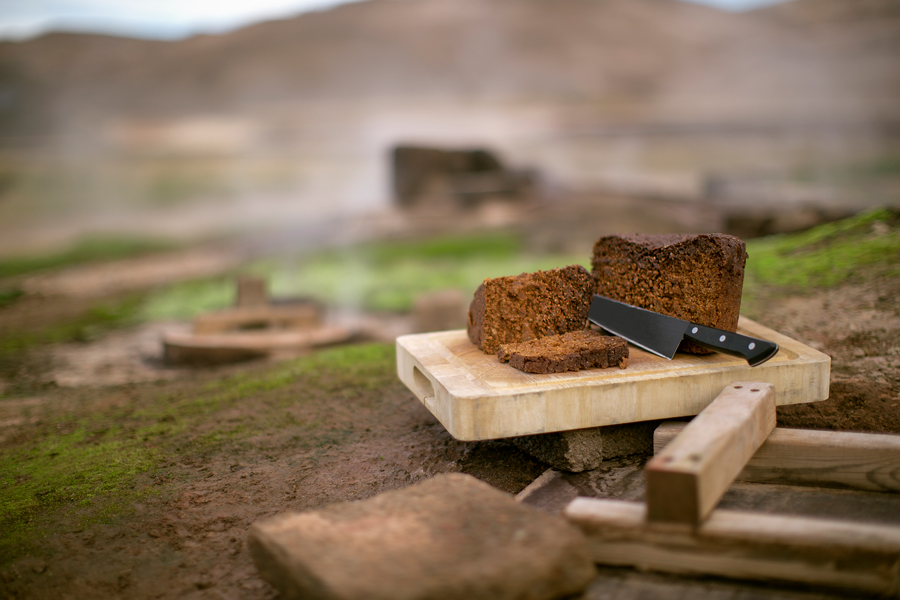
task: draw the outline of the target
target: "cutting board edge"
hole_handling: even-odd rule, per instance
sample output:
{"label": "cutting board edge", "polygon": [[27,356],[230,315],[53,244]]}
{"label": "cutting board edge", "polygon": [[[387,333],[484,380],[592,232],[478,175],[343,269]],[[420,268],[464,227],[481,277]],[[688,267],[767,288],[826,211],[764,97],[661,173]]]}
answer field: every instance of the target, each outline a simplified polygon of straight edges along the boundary
{"label": "cutting board edge", "polygon": [[[830,357],[790,338],[742,317],[742,328],[762,337],[766,334],[797,358],[752,368],[748,366],[685,372],[645,378],[639,381],[627,379],[545,390],[520,387],[506,392],[485,386],[452,365],[430,342],[430,334],[413,334],[397,338],[397,359],[398,377],[457,441],[472,441],[497,439],[619,424],[696,415],[729,384],[735,381],[757,380],[772,383],[776,388],[776,404],[783,405],[817,401],[827,399],[830,373]],[[689,397],[687,401],[662,409],[651,399],[665,394]],[[613,402],[621,403],[618,411],[598,409],[597,405],[609,406]],[[589,397],[599,390],[605,395],[602,404]],[[640,385],[642,398],[638,398],[636,389]],[[553,399],[545,398],[552,391]]]}

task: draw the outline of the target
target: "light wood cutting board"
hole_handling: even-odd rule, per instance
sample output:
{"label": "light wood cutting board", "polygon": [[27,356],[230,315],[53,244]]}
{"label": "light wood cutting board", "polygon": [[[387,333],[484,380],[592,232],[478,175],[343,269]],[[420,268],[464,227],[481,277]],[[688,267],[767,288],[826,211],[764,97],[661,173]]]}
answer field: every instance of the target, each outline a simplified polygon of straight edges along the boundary
{"label": "light wood cutting board", "polygon": [[743,359],[719,353],[701,356],[678,353],[671,362],[630,345],[629,365],[626,369],[612,368],[543,375],[524,373],[482,352],[469,341],[464,330],[457,330],[408,335],[396,338],[398,377],[435,416],[455,439],[465,441],[484,440],[696,415],[730,383],[743,380],[767,382],[775,386],[776,406],[828,399],[831,357],[741,316],[738,332],[772,341],[781,346],[778,354],[763,365],[751,368]]}

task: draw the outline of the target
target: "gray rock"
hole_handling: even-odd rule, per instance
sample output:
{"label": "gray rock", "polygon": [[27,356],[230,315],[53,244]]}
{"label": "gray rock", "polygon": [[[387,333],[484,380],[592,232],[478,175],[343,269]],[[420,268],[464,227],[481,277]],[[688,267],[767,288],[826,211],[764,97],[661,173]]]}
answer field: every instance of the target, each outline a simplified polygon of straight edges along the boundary
{"label": "gray rock", "polygon": [[534,457],[558,470],[573,472],[597,469],[604,459],[643,453],[653,453],[653,432],[659,421],[642,422],[608,426],[511,438],[507,441]]}
{"label": "gray rock", "polygon": [[595,574],[584,536],[560,517],[545,514],[516,502],[513,497],[467,475],[445,474],[398,491],[387,492],[364,501],[340,503],[317,511],[282,515],[254,525],[249,534],[249,549],[262,577],[279,590],[284,598],[351,600],[475,599],[552,599],[585,589]]}

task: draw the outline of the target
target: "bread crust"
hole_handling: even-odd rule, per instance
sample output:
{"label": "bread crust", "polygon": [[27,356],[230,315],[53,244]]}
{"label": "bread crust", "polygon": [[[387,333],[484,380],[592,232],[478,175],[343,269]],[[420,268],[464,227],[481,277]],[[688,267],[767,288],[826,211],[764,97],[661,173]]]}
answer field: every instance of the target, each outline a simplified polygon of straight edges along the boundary
{"label": "bread crust", "polygon": [[629,354],[628,344],[624,339],[614,336],[607,336],[593,330],[586,329],[518,343],[504,344],[498,350],[498,357],[501,362],[507,362],[512,366],[525,372],[542,374],[575,371],[592,368],[605,368],[617,366],[623,369],[627,367]]}
{"label": "bread crust", "polygon": [[[744,242],[740,238],[724,234],[662,234],[605,235],[595,242],[592,255],[592,272],[595,282],[595,293],[636,306],[703,325],[736,332],[740,310],[744,271],[747,255]],[[713,352],[684,340],[678,350],[698,354],[708,354]]]}
{"label": "bread crust", "polygon": [[501,344],[520,342],[586,328],[594,284],[591,274],[579,264],[562,268],[484,280],[475,293],[469,309],[467,331],[470,341],[486,353],[495,354]]}

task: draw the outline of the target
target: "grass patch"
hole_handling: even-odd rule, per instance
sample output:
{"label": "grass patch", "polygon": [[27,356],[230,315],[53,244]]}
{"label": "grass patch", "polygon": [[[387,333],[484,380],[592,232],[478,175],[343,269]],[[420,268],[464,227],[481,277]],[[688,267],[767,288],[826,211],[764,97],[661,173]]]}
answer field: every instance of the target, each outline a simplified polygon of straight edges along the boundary
{"label": "grass patch", "polygon": [[36,329],[18,331],[14,330],[5,330],[0,337],[0,374],[14,374],[25,358],[26,353],[40,346],[56,343],[89,341],[112,329],[129,325],[138,321],[139,309],[143,302],[143,297],[139,295],[131,295],[118,300],[100,303],[91,307],[78,317]]}
{"label": "grass patch", "polygon": [[223,308],[234,304],[236,293],[236,285],[234,277],[216,277],[180,283],[169,286],[163,290],[149,294],[140,310],[140,318],[149,321],[175,319],[187,320],[198,314]]}
{"label": "grass patch", "polygon": [[426,240],[383,242],[362,245],[353,251],[366,257],[372,264],[381,265],[389,264],[415,257],[424,261],[441,260],[504,259],[524,253],[520,237],[508,233],[474,235],[431,238]]}
{"label": "grass patch", "polygon": [[[375,391],[396,380],[395,351],[393,344],[363,344],[345,346],[318,351],[308,356],[283,363],[262,373],[249,372],[209,383],[201,393],[165,407],[166,414],[175,409],[180,420],[204,417],[230,408],[251,398],[261,409],[253,415],[254,425],[246,425],[245,434],[258,433],[280,428],[284,423],[282,410],[322,395],[333,398],[337,395],[345,398],[358,396],[362,393]],[[285,396],[278,393],[288,388],[293,391]]]}
{"label": "grass patch", "polygon": [[137,489],[133,484],[136,476],[156,467],[156,459],[154,450],[136,444],[119,428],[95,432],[82,427],[68,433],[47,435],[24,448],[16,448],[1,454],[4,466],[0,479],[0,529],[4,532],[0,538],[0,561],[7,557],[8,549],[28,536],[46,512],[64,509],[65,514],[79,510],[78,518],[87,522],[108,517],[118,512],[119,508],[147,494],[147,490]]}
{"label": "grass patch", "polygon": [[155,240],[112,237],[89,237],[83,239],[64,251],[47,254],[0,259],[0,278],[18,276],[40,271],[63,268],[85,263],[129,258],[150,253],[173,249],[175,247],[172,243]]}
{"label": "grass patch", "polygon": [[0,308],[4,308],[13,304],[24,295],[24,291],[17,288],[0,290]]}
{"label": "grass patch", "polygon": [[[419,294],[449,288],[473,292],[484,278],[511,275],[573,264],[588,264],[588,258],[563,255],[536,256],[526,252],[519,237],[511,234],[484,234],[413,241],[369,243],[342,249],[325,251],[292,262],[265,261],[251,266],[250,270],[268,278],[273,295],[290,296],[312,296],[328,304],[377,311],[408,312]],[[228,306],[234,299],[234,282],[225,278],[173,286],[150,297],[143,313],[147,319],[189,318],[201,312]]]}
{"label": "grass patch", "polygon": [[365,344],[328,349],[260,370],[250,371],[202,384],[171,383],[161,392],[149,386],[129,406],[80,414],[51,414],[28,439],[0,451],[0,552],[0,564],[12,560],[62,517],[74,518],[84,526],[129,514],[133,503],[150,494],[166,494],[169,488],[139,485],[143,482],[171,480],[165,466],[193,459],[204,461],[217,453],[227,453],[228,461],[257,450],[267,442],[317,453],[356,434],[354,415],[361,410],[379,410],[388,400],[384,390],[397,386],[393,344]]}
{"label": "grass patch", "polygon": [[825,224],[803,232],[773,236],[752,240],[747,243],[748,259],[746,266],[741,311],[751,318],[758,318],[763,312],[763,308],[768,297],[796,294],[805,294],[817,289],[829,288],[847,282],[860,283],[875,277],[900,277],[900,215],[885,209],[875,209],[838,222]]}
{"label": "grass patch", "polygon": [[841,221],[821,225],[801,233],[772,236],[749,242],[746,275],[752,286],[776,287],[792,293],[803,293],[815,288],[831,287],[860,276],[867,267],[878,267],[877,271],[895,275],[900,273],[900,215],[880,207]]}

